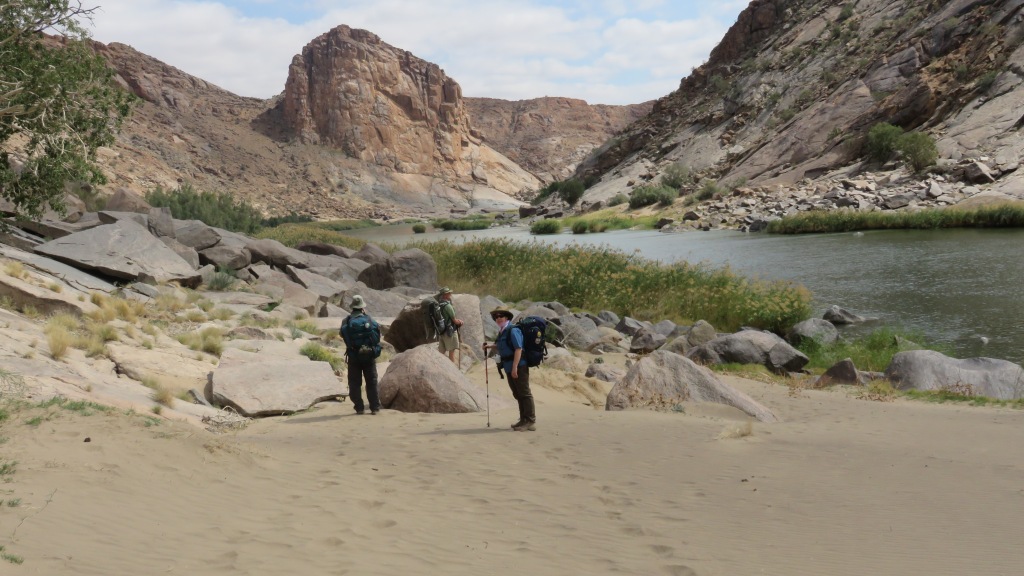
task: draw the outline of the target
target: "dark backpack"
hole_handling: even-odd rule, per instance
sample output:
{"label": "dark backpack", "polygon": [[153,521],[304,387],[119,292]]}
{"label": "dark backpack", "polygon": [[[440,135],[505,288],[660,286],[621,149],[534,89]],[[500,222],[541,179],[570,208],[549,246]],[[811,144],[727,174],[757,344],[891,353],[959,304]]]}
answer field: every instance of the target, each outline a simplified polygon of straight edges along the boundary
{"label": "dark backpack", "polygon": [[[547,355],[545,332],[548,323],[545,319],[535,316],[529,316],[516,321],[513,325],[521,330],[523,337],[523,348],[522,357],[526,362],[528,367],[537,367]],[[505,333],[510,334],[511,330],[506,328]]]}
{"label": "dark backpack", "polygon": [[427,324],[434,332],[439,337],[445,333],[448,327],[441,310],[442,304],[433,298],[428,298],[423,301],[422,307],[427,318]]}
{"label": "dark backpack", "polygon": [[341,326],[340,332],[347,345],[347,354],[351,357],[357,357],[362,360],[371,360],[380,356],[381,352],[380,340],[381,338],[379,324],[366,314],[348,316]]}

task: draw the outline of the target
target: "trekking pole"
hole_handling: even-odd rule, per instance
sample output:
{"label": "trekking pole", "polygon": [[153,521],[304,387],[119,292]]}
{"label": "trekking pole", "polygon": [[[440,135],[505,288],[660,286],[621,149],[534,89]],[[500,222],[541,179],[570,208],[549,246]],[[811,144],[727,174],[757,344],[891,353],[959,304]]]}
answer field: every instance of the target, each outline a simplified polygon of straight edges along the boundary
{"label": "trekking pole", "polygon": [[486,400],[487,420],[487,427],[490,428],[491,426],[489,412],[489,379],[488,366],[489,360],[486,353],[486,342],[484,345],[485,359],[484,357],[485,369]]}

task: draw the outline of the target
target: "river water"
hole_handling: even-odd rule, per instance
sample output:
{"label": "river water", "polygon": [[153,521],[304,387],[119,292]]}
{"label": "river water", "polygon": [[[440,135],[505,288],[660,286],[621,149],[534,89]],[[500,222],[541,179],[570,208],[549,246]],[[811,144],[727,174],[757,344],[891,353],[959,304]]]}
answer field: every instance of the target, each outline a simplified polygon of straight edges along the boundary
{"label": "river water", "polygon": [[447,238],[456,241],[503,237],[525,242],[536,241],[558,245],[573,243],[603,245],[629,252],[637,251],[647,258],[668,263],[683,260],[718,267],[728,266],[734,271],[750,277],[789,280],[805,285],[813,294],[817,317],[830,305],[836,304],[858,314],[879,319],[859,330],[885,325],[920,332],[931,342],[944,345],[956,357],[986,356],[1024,362],[1024,230],[964,229],[925,231],[909,230],[803,235],[748,234],[734,231],[689,232],[668,234],[652,231],[620,231],[597,234],[531,236],[526,228],[495,228],[470,232],[435,232],[413,235],[408,224],[355,231],[351,234],[375,242],[388,242],[400,245],[412,241]]}

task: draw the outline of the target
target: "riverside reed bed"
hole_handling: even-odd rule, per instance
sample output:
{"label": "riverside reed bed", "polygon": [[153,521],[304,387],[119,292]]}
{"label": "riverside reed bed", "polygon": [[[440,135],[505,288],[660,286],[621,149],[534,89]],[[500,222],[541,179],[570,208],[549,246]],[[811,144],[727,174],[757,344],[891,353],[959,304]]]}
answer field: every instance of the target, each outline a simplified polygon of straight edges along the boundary
{"label": "riverside reed bed", "polygon": [[892,229],[984,228],[1024,227],[1024,202],[1000,204],[975,208],[943,208],[914,211],[862,212],[849,209],[826,211],[811,211],[789,216],[770,223],[767,229],[768,233],[787,234],[841,232],[861,230]]}
{"label": "riverside reed bed", "polygon": [[611,248],[582,246],[552,247],[538,242],[520,243],[505,239],[490,239],[458,244],[449,241],[423,242],[412,245],[430,254],[436,262],[441,282],[458,291],[480,294],[492,294],[504,300],[558,301],[573,308],[596,311],[608,309],[618,314],[649,320],[670,319],[677,322],[691,322],[702,318],[722,330],[734,330],[747,326],[782,332],[811,314],[811,295],[804,287],[785,282],[752,280],[737,275],[728,270],[684,263],[665,265]]}

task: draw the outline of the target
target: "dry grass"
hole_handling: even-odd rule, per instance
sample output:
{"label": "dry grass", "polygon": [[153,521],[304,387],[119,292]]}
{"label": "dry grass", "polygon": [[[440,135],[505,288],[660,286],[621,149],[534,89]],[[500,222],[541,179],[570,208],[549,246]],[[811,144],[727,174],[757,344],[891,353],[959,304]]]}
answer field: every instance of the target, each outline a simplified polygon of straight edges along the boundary
{"label": "dry grass", "polygon": [[887,380],[872,380],[859,393],[858,398],[868,400],[885,402],[892,401],[897,397],[898,393],[893,387],[891,383]]}
{"label": "dry grass", "polygon": [[6,274],[12,277],[20,279],[24,277],[26,274],[23,264],[21,262],[13,261],[8,261],[5,265],[4,269]]}
{"label": "dry grass", "polygon": [[51,359],[60,360],[65,356],[68,350],[72,345],[74,341],[74,336],[65,328],[61,326],[54,326],[46,332]]}

